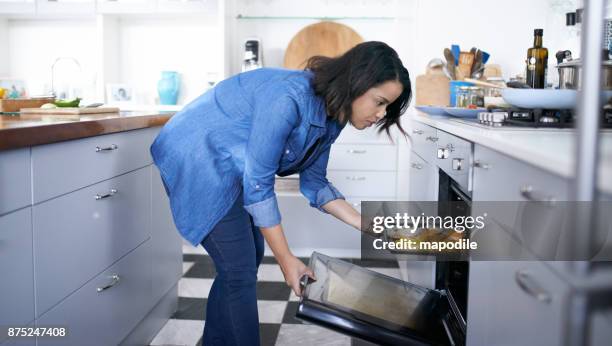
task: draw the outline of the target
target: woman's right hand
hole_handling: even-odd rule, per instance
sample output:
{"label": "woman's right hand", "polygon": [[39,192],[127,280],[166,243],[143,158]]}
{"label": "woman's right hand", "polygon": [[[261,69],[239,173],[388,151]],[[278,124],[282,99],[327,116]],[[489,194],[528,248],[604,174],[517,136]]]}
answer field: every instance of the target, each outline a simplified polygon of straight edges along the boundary
{"label": "woman's right hand", "polygon": [[312,270],[304,264],[301,260],[296,257],[292,255],[288,255],[286,258],[282,259],[279,263],[287,284],[294,292],[298,297],[301,296],[301,292],[300,279],[305,275],[316,281],[316,279]]}

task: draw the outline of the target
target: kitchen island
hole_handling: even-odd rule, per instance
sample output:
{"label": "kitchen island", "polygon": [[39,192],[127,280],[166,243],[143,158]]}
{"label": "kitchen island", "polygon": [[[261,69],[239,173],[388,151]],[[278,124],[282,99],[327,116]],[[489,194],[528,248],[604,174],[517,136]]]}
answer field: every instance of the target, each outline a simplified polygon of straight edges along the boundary
{"label": "kitchen island", "polygon": [[0,289],[0,325],[28,327],[61,326],[67,328],[68,338],[27,338],[16,341],[0,338],[0,344],[60,344],[64,345],[101,344],[148,344],[176,309],[178,301],[178,281],[182,274],[182,243],[173,223],[168,200],[159,175],[149,154],[149,147],[163,124],[171,117],[172,113],[121,112],[116,114],[84,115],[76,118],[57,115],[0,116],[0,271],[3,275],[3,284]]}

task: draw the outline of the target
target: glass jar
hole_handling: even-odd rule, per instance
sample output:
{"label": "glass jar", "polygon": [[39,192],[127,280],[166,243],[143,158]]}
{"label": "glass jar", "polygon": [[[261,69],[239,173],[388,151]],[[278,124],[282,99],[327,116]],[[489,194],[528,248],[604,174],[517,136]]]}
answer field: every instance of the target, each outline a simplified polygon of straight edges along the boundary
{"label": "glass jar", "polygon": [[474,86],[466,86],[464,87],[460,87],[457,92],[457,99],[456,106],[462,108],[484,107],[484,91],[482,88]]}
{"label": "glass jar", "polygon": [[[485,97],[501,97],[501,89],[495,88],[487,88],[485,91]],[[488,77],[486,82],[493,84],[498,85],[503,88],[504,86],[505,88],[505,82],[503,78],[501,77]]]}

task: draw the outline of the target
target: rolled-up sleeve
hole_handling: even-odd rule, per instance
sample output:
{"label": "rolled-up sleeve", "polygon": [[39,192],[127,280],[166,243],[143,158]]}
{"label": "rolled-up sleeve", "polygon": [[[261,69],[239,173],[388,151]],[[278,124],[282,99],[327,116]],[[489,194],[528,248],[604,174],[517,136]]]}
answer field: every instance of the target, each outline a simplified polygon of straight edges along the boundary
{"label": "rolled-up sleeve", "polygon": [[254,224],[259,227],[270,227],[280,224],[281,218],[274,189],[275,175],[278,169],[281,155],[289,134],[297,124],[299,120],[299,113],[296,101],[297,96],[292,94],[285,83],[276,83],[261,92],[254,106],[254,111],[251,129],[245,152],[245,167],[243,179],[244,197],[244,207],[253,218]]}
{"label": "rolled-up sleeve", "polygon": [[309,201],[311,206],[318,209],[323,212],[328,213],[321,207],[334,199],[346,199],[337,188],[336,188],[327,180],[326,175],[327,168],[330,152],[330,147],[327,147],[313,163],[308,167],[300,172],[300,191]]}

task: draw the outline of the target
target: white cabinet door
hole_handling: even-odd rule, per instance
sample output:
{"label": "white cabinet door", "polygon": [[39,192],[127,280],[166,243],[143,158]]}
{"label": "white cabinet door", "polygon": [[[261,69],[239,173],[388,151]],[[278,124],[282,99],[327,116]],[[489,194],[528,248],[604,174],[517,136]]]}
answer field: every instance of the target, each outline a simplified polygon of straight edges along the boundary
{"label": "white cabinet door", "polygon": [[438,197],[438,170],[436,166],[429,163],[423,159],[413,151],[411,153],[410,166],[411,168],[409,182],[409,201],[413,202],[426,201],[437,201]]}
{"label": "white cabinet door", "polygon": [[94,15],[95,13],[96,4],[95,0],[37,0],[37,13],[45,15],[62,14]]}
{"label": "white cabinet door", "polygon": [[0,14],[33,14],[36,9],[35,0],[0,0]]}
{"label": "white cabinet door", "polygon": [[194,13],[205,14],[213,16],[218,12],[218,0],[158,0],[158,12],[163,13]]}
{"label": "white cabinet door", "polygon": [[149,13],[156,12],[157,8],[157,0],[98,0],[97,5],[97,12],[102,13]]}

